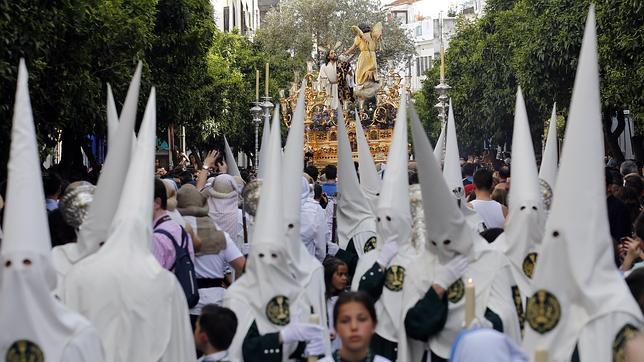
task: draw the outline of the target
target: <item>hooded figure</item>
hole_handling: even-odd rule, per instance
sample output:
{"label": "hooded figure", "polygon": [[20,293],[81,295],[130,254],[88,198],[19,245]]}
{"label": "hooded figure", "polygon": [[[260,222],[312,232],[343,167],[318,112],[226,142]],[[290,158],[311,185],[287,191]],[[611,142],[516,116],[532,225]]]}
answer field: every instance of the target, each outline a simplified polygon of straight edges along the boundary
{"label": "hooded figure", "polygon": [[115,145],[115,140],[117,139],[118,123],[118,113],[116,107],[115,102],[110,84],[108,82],[107,87],[107,134],[108,150],[112,150]]}
{"label": "hooded figure", "polygon": [[111,227],[112,231],[105,245],[97,252],[73,266],[66,279],[65,300],[66,304],[84,315],[95,324],[104,345],[107,361],[191,361],[196,359],[188,312],[188,308],[185,295],[175,275],[161,267],[151,252],[154,184],[154,161],[156,118],[155,103],[155,89],[152,88],[138,137],[137,147],[129,168],[120,202]]}
{"label": "hooded figure", "polygon": [[[454,112],[452,107],[452,103],[450,98],[449,106],[448,123],[447,121],[445,136],[445,149],[443,167],[443,175],[448,186],[455,198],[457,203],[469,224],[474,230],[479,232],[485,229],[482,218],[472,209],[467,206],[465,191],[461,172],[460,157],[455,126]],[[437,153],[434,150],[433,154]]]}
{"label": "hooded figure", "polygon": [[221,230],[226,231],[231,238],[236,238],[240,230],[238,220],[238,212],[239,196],[241,192],[239,185],[233,176],[226,174],[220,174],[215,176],[211,185],[206,187],[202,192],[207,197],[209,208],[209,216]]}
{"label": "hooded figure", "polygon": [[229,145],[226,137],[224,135],[225,149],[225,157],[228,169],[228,174],[234,177],[237,176],[241,176],[241,174],[236,163],[234,155]]}
{"label": "hooded figure", "polygon": [[494,328],[503,332],[516,342],[520,342],[520,330],[511,290],[512,282],[507,260],[503,254],[490,249],[487,243],[468,224],[445,181],[417,115],[412,107],[412,136],[422,194],[427,231],[426,246],[432,257],[427,258],[424,253],[412,262],[406,275],[401,317],[404,321],[404,327],[399,330],[398,361],[419,361],[425,350],[429,349],[431,355],[445,359],[449,357],[450,347],[464,324],[464,282],[471,279],[475,287],[476,324],[483,325],[491,322]]}
{"label": "hooded figure", "polygon": [[[610,361],[623,360],[625,343],[644,327],[644,317],[614,263],[607,212],[603,157],[604,151],[602,124],[594,5],[591,5],[586,23],[573,91],[557,185],[557,192],[554,196],[533,281],[534,293],[527,302],[525,335],[523,346],[531,357],[539,349],[546,349],[550,361]],[[585,175],[586,181],[581,188],[577,182],[580,174]]]}
{"label": "hooded figure", "polygon": [[[259,205],[255,221],[255,231],[244,274],[227,290],[223,304],[234,311],[238,320],[238,324],[234,339],[228,350],[233,361],[287,361],[293,356],[301,357],[305,344],[297,343],[315,339],[319,349],[323,344],[323,330],[321,326],[303,323],[310,313],[311,306],[307,301],[306,292],[299,282],[309,277],[305,272],[294,267],[306,268],[304,265],[296,265],[289,251],[291,247],[287,236],[287,227],[283,213],[284,206],[282,177],[280,129],[276,123],[272,127],[269,143],[264,144],[267,158]],[[295,330],[303,332],[298,334]]]}
{"label": "hooded figure", "polygon": [[[134,126],[136,118],[142,66],[141,62],[139,62],[129,87],[125,102],[122,110],[120,122],[113,120],[107,123],[112,124],[116,123],[116,133],[110,142],[111,146],[108,153],[93,196],[93,200],[89,207],[89,211],[78,232],[78,239],[76,243],[70,243],[55,247],[52,252],[52,262],[57,272],[59,280],[57,293],[60,297],[64,297],[64,279],[71,267],[86,257],[96,252],[103,243],[108,239],[110,226],[119,204],[130,162],[134,140]],[[116,117],[116,111],[108,92],[108,120]]]}
{"label": "hooded figure", "polygon": [[434,155],[441,165],[441,167],[444,159],[445,148],[446,128],[446,123],[442,121],[441,130],[441,131],[437,140],[436,147],[434,150]]}
{"label": "hooded figure", "polygon": [[[301,221],[303,203],[309,196],[304,194],[309,190],[307,180],[303,177],[304,153],[304,138],[305,98],[306,80],[303,80],[287,139],[283,156],[282,176],[284,221],[289,252],[293,263],[293,275],[304,275],[305,277],[298,280],[299,284],[306,292],[307,302],[313,309],[313,313],[318,315],[322,326],[327,326],[324,269],[320,261],[314,256],[309,253],[302,240],[301,233],[306,226]],[[317,236],[318,241],[322,237],[321,243],[325,254],[326,250],[326,241],[324,237],[325,217],[323,213],[318,215],[317,227],[322,229],[321,234]],[[326,354],[330,354],[330,344],[326,339]],[[279,117],[273,126],[279,128]]]}
{"label": "hooded figure", "polygon": [[360,119],[357,116],[355,122],[355,127],[357,143],[360,180],[360,185],[361,185],[365,195],[368,199],[374,214],[377,212],[378,199],[380,192],[382,182],[375,165]]}
{"label": "hooded figure", "polygon": [[[376,229],[374,213],[364,189],[360,186],[352,158],[352,154],[342,110],[338,108],[338,181],[337,206],[336,210],[338,243],[341,249],[352,255],[360,257],[369,251],[374,249],[376,245]],[[348,262],[351,274],[351,264]]]}
{"label": "hooded figure", "polygon": [[270,119],[265,118],[262,135],[261,142],[261,147],[259,151],[258,160],[259,165],[256,166],[257,172],[257,179],[263,179],[267,170],[265,166],[267,161],[268,146],[270,138]]}
{"label": "hooded figure", "polygon": [[21,58],[19,67],[8,168],[6,209],[4,215],[4,237],[0,254],[3,269],[0,273],[0,354],[5,361],[72,361],[104,361],[101,343],[96,331],[86,319],[66,308],[55,299],[51,292],[56,282],[56,275],[50,263],[51,244],[46,213],[37,142],[28,89],[28,76],[25,62]]}
{"label": "hooded figure", "polygon": [[517,284],[518,290],[513,290],[522,328],[523,327],[525,304],[525,300],[532,295],[531,280],[537,258],[537,248],[543,237],[545,222],[545,213],[539,188],[536,163],[524,99],[520,87],[517,92],[512,148],[514,163],[512,170],[512,186],[509,192],[509,216],[505,230],[491,246],[497,250],[506,254],[510,262],[513,279]]}
{"label": "hooded figure", "polygon": [[558,147],[557,126],[556,103],[553,106],[552,115],[550,121],[545,148],[543,154],[539,175],[541,190],[543,194],[544,205],[548,210],[551,204],[551,203],[556,180],[558,163]]}
{"label": "hooded figure", "polygon": [[[384,177],[378,205],[376,224],[379,240],[383,241],[382,246],[362,257],[355,274],[361,278],[354,278],[354,287],[358,284],[358,289],[368,292],[376,302],[375,306],[379,321],[376,328],[376,334],[372,340],[372,348],[375,353],[394,361],[397,354],[396,350],[400,328],[404,327],[400,317],[406,271],[416,253],[411,241],[412,219],[411,215],[408,185],[408,157],[406,95],[403,91],[401,98],[387,161],[387,170]],[[365,268],[371,268],[364,272]]]}

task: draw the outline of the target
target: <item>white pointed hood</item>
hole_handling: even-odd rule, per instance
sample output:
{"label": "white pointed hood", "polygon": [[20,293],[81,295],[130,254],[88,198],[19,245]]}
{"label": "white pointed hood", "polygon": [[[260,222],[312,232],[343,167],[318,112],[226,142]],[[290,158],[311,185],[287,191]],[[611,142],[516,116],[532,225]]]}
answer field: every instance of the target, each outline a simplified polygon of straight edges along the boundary
{"label": "white pointed hood", "polygon": [[460,158],[455,127],[455,122],[451,99],[450,98],[448,120],[446,128],[446,144],[443,168],[443,174],[449,188],[460,201],[461,206],[465,204],[465,200],[464,189],[460,164]]}
{"label": "white pointed hood", "polygon": [[[550,360],[558,361],[569,360],[578,341],[580,360],[610,360],[613,355],[613,344],[619,341],[619,332],[628,324],[641,330],[644,325],[642,314],[614,263],[612,241],[609,229],[604,176],[604,138],[602,128],[595,16],[594,5],[591,5],[586,23],[571,102],[557,185],[538,261],[533,280],[534,294],[527,303],[527,324],[525,332],[524,347],[530,356],[537,349],[546,349]],[[584,186],[579,186],[579,175],[584,175]],[[588,334],[592,336],[590,340],[586,338]]]}
{"label": "white pointed hood", "polygon": [[55,276],[50,260],[50,252],[51,244],[47,219],[35,128],[29,96],[28,83],[28,75],[24,59],[20,59],[12,127],[5,211],[3,228],[4,232],[0,253],[2,268],[0,277],[0,356],[6,356],[10,361],[9,354],[20,354],[16,342],[22,340],[29,344],[32,352],[40,351],[48,360],[57,361],[61,360],[66,346],[73,338],[77,332],[78,322],[86,324],[79,316],[63,308],[54,298],[51,292],[55,282]]}
{"label": "white pointed hood", "polygon": [[[263,130],[258,158],[259,164],[257,168],[257,178],[262,179],[265,177],[266,168],[264,165],[267,161],[268,144],[270,139],[270,120],[265,117],[264,122]],[[277,110],[278,107],[274,108]],[[272,117],[275,118],[275,115]]]}
{"label": "white pointed hood", "polygon": [[342,111],[339,107],[337,124],[338,146],[337,151],[338,159],[337,210],[337,227],[338,243],[342,249],[346,249],[351,238],[359,232],[368,231],[376,232],[375,217],[373,211],[363,190],[359,183],[352,157],[352,153],[351,148]]}
{"label": "white pointed hood", "polygon": [[427,233],[426,245],[430,252],[438,257],[439,262],[443,264],[449,261],[457,254],[470,255],[473,249],[474,231],[467,224],[465,217],[455,201],[453,194],[441,172],[440,166],[433,153],[430,143],[418,118],[412,117],[412,132],[414,151],[422,194]]}
{"label": "white pointed hood", "polygon": [[[271,313],[267,311],[268,306],[278,298],[285,296],[286,304],[281,304],[287,308],[293,304],[301,290],[297,280],[304,277],[300,275],[294,275],[292,269],[284,266],[293,264],[288,248],[288,243],[284,241],[286,230],[283,211],[284,207],[281,144],[279,123],[272,123],[270,138],[264,149],[266,153],[266,172],[262,185],[256,218],[251,249],[247,261],[245,273],[227,290],[227,299],[232,300],[238,300],[250,306],[250,310],[240,313],[240,322],[235,340],[243,339],[251,323],[255,321],[261,334],[269,333],[278,331],[281,326]],[[228,306],[234,309],[240,306],[238,302]]]}
{"label": "white pointed hood", "polygon": [[[290,254],[294,263],[293,268],[300,270],[295,274],[309,275],[315,269],[321,268],[321,264],[306,249],[300,237],[301,226],[300,221],[302,198],[302,189],[304,157],[304,138],[305,98],[306,80],[303,79],[288,135],[283,156],[282,174],[282,192],[283,198],[284,228]],[[307,283],[309,279],[308,277],[298,282]],[[279,123],[275,126],[279,128]]]}
{"label": "white pointed hood", "polygon": [[375,165],[372,154],[359,117],[354,120],[355,126],[358,154],[359,170],[360,176],[359,180],[366,197],[367,197],[375,213],[377,209],[378,199],[380,192],[382,182]]}
{"label": "white pointed hood", "polygon": [[[80,228],[77,243],[66,244],[54,249],[54,262],[58,273],[66,274],[70,264],[74,264],[83,258],[97,251],[102,243],[108,239],[110,225],[118,207],[130,163],[133,148],[136,144],[134,138],[134,127],[136,119],[141,76],[142,63],[139,62],[129,87],[122,112],[120,122],[115,120],[117,130],[110,142],[110,146],[94,195],[93,201],[89,208],[88,214]],[[110,92],[108,87],[108,119],[114,117],[115,107],[113,111],[109,111],[113,106],[113,98],[110,105],[109,97]]]}
{"label": "white pointed hood", "polygon": [[403,90],[400,100],[400,104],[393,132],[392,141],[387,160],[387,170],[384,176],[378,204],[376,224],[379,238],[384,242],[391,238],[395,238],[400,245],[404,245],[410,243],[411,227],[411,216],[408,185],[408,158],[406,94]]}
{"label": "white pointed hood", "polygon": [[554,190],[556,180],[558,164],[558,147],[557,126],[556,103],[553,106],[546,142],[545,148],[542,156],[542,160],[539,172],[539,178],[548,185],[551,194]]}
{"label": "white pointed hood", "polygon": [[108,150],[111,150],[113,146],[113,142],[115,141],[118,127],[118,114],[115,103],[111,86],[108,82],[107,87],[107,106],[106,110],[107,116],[107,136]]}
{"label": "white pointed hood", "polygon": [[[467,195],[465,195],[460,163],[460,155],[458,147],[457,137],[455,127],[455,122],[451,99],[450,98],[448,120],[445,133],[445,146],[444,159],[442,165],[443,175],[448,186],[451,191],[468,223],[475,231],[479,231],[480,225],[484,222],[474,210],[467,207]],[[439,165],[441,165],[441,160],[436,158]],[[436,150],[433,154],[436,156]]]}
{"label": "white pointed hood", "polygon": [[225,149],[225,157],[228,168],[228,172],[227,173],[232,176],[241,176],[241,174],[237,165],[235,159],[234,155],[229,145],[226,137],[224,135]]}
{"label": "white pointed hood", "polygon": [[441,164],[444,158],[446,131],[446,123],[442,121],[441,129],[434,151],[434,155],[437,160],[438,160]]}
{"label": "white pointed hood", "polygon": [[133,153],[116,214],[113,219],[107,242],[99,251],[75,264],[67,275],[65,289],[65,304],[81,312],[95,325],[105,348],[106,361],[137,361],[152,358],[156,360],[191,360],[195,359],[194,344],[190,335],[190,326],[185,317],[188,311],[185,295],[174,274],[162,268],[151,251],[152,245],[154,187],[154,167],[156,136],[156,105],[155,88],[152,87],[137,138],[137,146]]}
{"label": "white pointed hood", "polygon": [[513,160],[512,175],[512,186],[509,192],[509,217],[502,240],[497,240],[501,251],[505,253],[512,263],[512,272],[524,299],[531,294],[531,281],[535,263],[537,247],[543,237],[545,220],[545,211],[542,203],[533,146],[524,99],[520,87],[517,91],[512,149]]}

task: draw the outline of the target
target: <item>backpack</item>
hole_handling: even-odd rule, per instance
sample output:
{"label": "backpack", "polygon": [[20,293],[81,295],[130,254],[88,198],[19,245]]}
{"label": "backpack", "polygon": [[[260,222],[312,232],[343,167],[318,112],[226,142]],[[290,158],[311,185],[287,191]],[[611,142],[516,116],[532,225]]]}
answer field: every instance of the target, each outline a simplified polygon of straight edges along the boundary
{"label": "backpack", "polygon": [[171,219],[167,216],[165,216],[156,223],[154,227],[154,233],[162,234],[169,238],[173,243],[175,250],[175,262],[171,268],[178,280],[184,292],[189,308],[196,306],[199,301],[199,295],[197,285],[195,269],[188,250],[188,236],[184,228],[181,226],[182,234],[182,238],[181,245],[178,244],[172,234],[165,230],[161,229],[157,229],[157,226]]}

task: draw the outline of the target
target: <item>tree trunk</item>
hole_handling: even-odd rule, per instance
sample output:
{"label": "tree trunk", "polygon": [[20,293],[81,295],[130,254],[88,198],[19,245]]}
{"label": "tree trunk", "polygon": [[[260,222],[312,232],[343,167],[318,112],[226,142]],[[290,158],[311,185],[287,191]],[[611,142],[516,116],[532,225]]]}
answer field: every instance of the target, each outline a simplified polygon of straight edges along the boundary
{"label": "tree trunk", "polygon": [[[624,161],[624,156],[619,146],[618,138],[624,130],[625,126],[625,120],[623,112],[620,108],[613,106],[609,106],[604,109],[602,116],[602,120],[607,150],[610,155],[619,162]],[[612,116],[617,112],[617,120],[618,122],[615,131],[611,132],[612,120]]]}
{"label": "tree trunk", "polygon": [[87,171],[84,165],[81,151],[84,141],[83,137],[78,135],[71,131],[65,129],[62,133],[62,152],[61,161],[58,167],[59,175],[70,182],[84,180],[87,175]]}

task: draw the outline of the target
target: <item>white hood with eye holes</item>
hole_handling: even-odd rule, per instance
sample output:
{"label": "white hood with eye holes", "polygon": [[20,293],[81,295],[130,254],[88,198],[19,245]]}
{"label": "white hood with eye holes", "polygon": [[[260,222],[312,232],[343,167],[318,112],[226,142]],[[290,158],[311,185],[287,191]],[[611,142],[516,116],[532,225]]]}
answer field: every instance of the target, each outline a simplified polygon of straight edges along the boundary
{"label": "white hood with eye holes", "polygon": [[509,216],[505,231],[492,245],[497,250],[506,254],[512,265],[513,276],[521,293],[522,301],[532,294],[531,279],[537,257],[537,247],[542,241],[545,224],[545,212],[540,193],[536,163],[524,99],[520,87],[517,92],[512,149],[513,153],[512,184],[509,193]]}
{"label": "white hood with eye holes", "polygon": [[[238,319],[237,331],[229,350],[232,360],[242,360],[242,344],[249,329],[255,321],[260,334],[277,332],[294,317],[308,319],[310,308],[301,297],[304,290],[297,282],[307,277],[300,269],[288,267],[294,262],[288,249],[290,241],[286,240],[286,228],[284,215],[282,211],[284,204],[282,180],[282,161],[280,132],[279,124],[274,123],[271,129],[269,141],[264,147],[266,159],[265,171],[256,218],[251,249],[247,260],[245,273],[227,290],[223,304],[234,311]],[[288,350],[295,350],[296,344],[284,346]],[[291,354],[285,351],[281,354],[286,357]],[[299,193],[296,189],[296,195],[299,200]]]}
{"label": "white hood with eye holes", "polygon": [[[350,240],[359,233],[364,232],[376,232],[374,212],[363,188],[360,186],[352,158],[352,153],[344,119],[341,109],[338,109],[338,130],[337,134],[338,150],[338,177],[337,190],[338,190],[336,211],[337,217],[337,229],[338,243],[343,250],[345,250]],[[358,255],[362,255],[363,251],[359,245],[355,245]]]}
{"label": "white hood with eye holes", "polygon": [[143,360],[184,361],[195,359],[194,342],[190,335],[190,325],[186,318],[188,311],[185,295],[174,273],[163,269],[151,252],[153,238],[154,168],[156,133],[156,107],[155,88],[152,86],[138,135],[137,145],[131,160],[117,210],[114,216],[107,241],[97,252],[75,264],[67,275],[64,300],[67,305],[83,314],[96,326],[105,347],[106,359],[110,361],[139,361]]}
{"label": "white hood with eye holes", "polygon": [[[530,356],[538,349],[546,349],[551,361],[568,361],[577,346],[580,361],[602,361],[619,360],[624,353],[625,341],[644,329],[644,319],[641,311],[614,262],[613,248],[608,219],[604,164],[604,134],[602,128],[600,85],[595,16],[595,6],[591,5],[586,22],[569,111],[565,139],[554,197],[550,211],[532,284],[535,291],[528,301],[523,347]],[[585,176],[583,185],[579,184],[579,175]]]}
{"label": "white hood with eye holes", "polygon": [[[428,347],[440,357],[447,358],[452,344],[462,329],[464,318],[464,284],[467,279],[472,279],[476,292],[476,318],[483,318],[487,307],[501,318],[505,332],[516,342],[520,341],[520,328],[511,293],[511,276],[505,256],[498,252],[491,250],[487,244],[468,224],[445,181],[424,130],[414,109],[410,106],[412,119],[412,134],[427,228],[427,254],[422,254],[412,262],[406,275],[401,318],[405,316],[407,311],[428,291],[441,264],[445,264],[458,254],[466,256],[470,262],[463,277],[448,289],[448,315],[446,323],[441,332],[430,338]],[[399,348],[398,360],[412,361],[421,359],[424,346],[406,337],[406,333],[402,327],[399,331]]]}
{"label": "white hood with eye holes", "polygon": [[18,73],[8,169],[7,196],[3,228],[5,232],[0,251],[1,269],[0,278],[0,356],[9,361],[27,360],[66,361],[103,361],[103,356],[101,344],[95,330],[86,319],[66,308],[55,299],[51,292],[55,285],[55,273],[50,260],[51,244],[46,213],[35,128],[29,96],[27,71],[25,63],[21,58]]}

